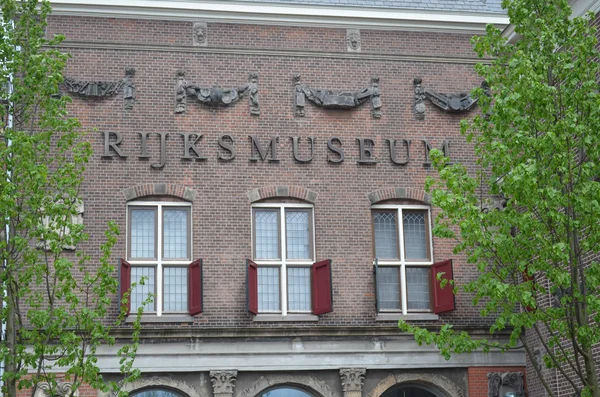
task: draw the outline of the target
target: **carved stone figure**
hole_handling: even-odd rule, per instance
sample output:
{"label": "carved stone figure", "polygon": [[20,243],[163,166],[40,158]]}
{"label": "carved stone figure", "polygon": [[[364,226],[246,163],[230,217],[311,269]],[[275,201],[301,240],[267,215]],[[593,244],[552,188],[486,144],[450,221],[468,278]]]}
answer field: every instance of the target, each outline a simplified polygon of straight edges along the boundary
{"label": "carved stone figure", "polygon": [[415,87],[414,89],[415,97],[414,96],[415,102],[414,110],[415,112],[415,116],[417,120],[423,120],[425,117],[425,105],[424,101],[426,98],[421,85],[423,80],[419,78],[415,78],[413,82]]}
{"label": "carved stone figure", "polygon": [[133,108],[136,97],[135,94],[135,86],[133,80],[135,73],[135,69],[131,68],[127,68],[125,71],[126,76],[123,81],[124,83],[123,93],[124,97],[124,108],[129,110]]}
{"label": "carved stone figure", "polygon": [[177,71],[177,80],[175,88],[176,98],[175,113],[181,113],[185,112],[186,108],[186,100],[187,96],[186,91],[187,83],[185,79],[185,72],[180,70],[181,71]]}
{"label": "carved stone figure", "polygon": [[[445,94],[430,90],[421,88],[422,79],[418,79],[414,79],[415,91],[415,115],[417,119],[422,120],[425,118],[425,112],[424,99],[428,99],[433,104],[443,110],[450,113],[465,113],[472,109],[478,102],[478,98],[475,98],[466,93],[452,94]],[[482,87],[487,90],[487,86],[485,82],[483,82]]]}
{"label": "carved stone figure", "polygon": [[[48,382],[39,382],[36,386],[34,397],[64,397],[69,396],[72,391],[72,383],[66,382],[57,382],[56,387],[52,391]],[[79,390],[76,390],[74,396],[79,397]]]}
{"label": "carved stone figure", "polygon": [[207,44],[207,24],[203,22],[198,22],[193,24],[193,44],[196,46],[206,46]]}
{"label": "carved stone figure", "polygon": [[347,50],[350,52],[360,52],[361,48],[361,43],[360,30],[356,29],[347,29],[346,40],[347,38]]}
{"label": "carved stone figure", "polygon": [[378,85],[379,80],[376,76],[371,79],[371,87],[355,92],[351,92],[335,93],[329,90],[323,89],[315,89],[301,84],[299,75],[294,75],[296,110],[296,116],[303,117],[305,114],[305,98],[317,106],[328,109],[337,109],[346,110],[355,108],[370,100],[373,107],[372,114],[374,118],[381,118],[381,106],[380,91]]}
{"label": "carved stone figure", "polygon": [[[502,397],[507,392],[514,392],[517,397],[525,397],[523,378],[523,372],[511,372],[501,373],[493,372],[488,374],[488,397]],[[502,394],[501,391],[503,386],[509,387]]]}
{"label": "carved stone figure", "polygon": [[177,71],[177,82],[175,88],[176,105],[175,108],[175,113],[183,113],[186,109],[186,102],[188,97],[195,98],[200,102],[211,107],[217,107],[228,106],[236,102],[247,95],[249,97],[250,113],[258,116],[260,112],[258,96],[258,75],[255,73],[249,73],[249,83],[237,88],[230,88],[226,89],[216,86],[211,88],[198,86],[189,84],[185,81],[185,73],[181,71]]}
{"label": "carved stone figure", "polygon": [[344,393],[344,397],[349,397],[348,394],[352,395],[357,394],[359,397],[362,393],[362,390],[364,379],[366,372],[366,368],[341,368],[340,371],[340,375],[342,386]]}
{"label": "carved stone figure", "polygon": [[230,397],[233,395],[237,374],[237,370],[220,370],[216,371],[211,371],[209,373],[213,387],[213,391],[214,397]]}
{"label": "carved stone figure", "polygon": [[83,97],[100,98],[110,97],[115,95],[123,89],[124,99],[124,108],[131,109],[135,101],[135,87],[133,80],[135,73],[135,69],[128,67],[125,71],[126,76],[122,79],[116,82],[96,81],[84,81],[76,80],[67,76],[59,88],[63,91],[75,94]]}

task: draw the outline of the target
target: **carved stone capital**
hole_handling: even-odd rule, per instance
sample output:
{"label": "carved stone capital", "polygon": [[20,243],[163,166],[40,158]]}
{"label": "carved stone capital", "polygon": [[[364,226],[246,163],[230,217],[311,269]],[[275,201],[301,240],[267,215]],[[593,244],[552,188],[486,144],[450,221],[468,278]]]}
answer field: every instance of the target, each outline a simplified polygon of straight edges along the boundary
{"label": "carved stone capital", "polygon": [[211,371],[209,373],[213,387],[213,393],[215,397],[229,397],[233,396],[237,374],[237,370],[219,370],[215,371]]}
{"label": "carved stone capital", "polygon": [[[47,382],[39,382],[36,386],[34,397],[67,397],[71,395],[72,389],[72,383],[68,382],[57,382],[56,385],[52,386]],[[75,397],[79,397],[79,390],[76,390],[74,394]]]}
{"label": "carved stone capital", "polygon": [[359,397],[362,395],[362,391],[364,379],[366,372],[366,368],[341,368],[340,371],[340,375],[343,391],[345,397]]}
{"label": "carved stone capital", "polygon": [[509,372],[503,373],[493,372],[488,374],[488,397],[502,397],[505,392],[512,391],[516,393],[517,397],[524,397],[525,395],[524,389],[523,374],[522,372]]}

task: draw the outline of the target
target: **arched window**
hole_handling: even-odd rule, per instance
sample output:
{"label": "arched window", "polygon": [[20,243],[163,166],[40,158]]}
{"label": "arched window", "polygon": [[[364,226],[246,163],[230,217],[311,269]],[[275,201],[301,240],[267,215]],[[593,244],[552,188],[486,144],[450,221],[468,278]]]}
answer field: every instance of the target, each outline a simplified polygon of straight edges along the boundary
{"label": "arched window", "polygon": [[299,388],[287,386],[283,387],[279,387],[272,389],[270,389],[256,397],[315,397],[315,396]]}
{"label": "arched window", "polygon": [[394,387],[384,393],[381,397],[438,397],[438,394],[434,393],[433,388],[427,386],[410,384],[400,385],[398,387]]}
{"label": "arched window", "polygon": [[169,389],[163,388],[149,388],[140,390],[130,393],[129,397],[186,397],[185,395],[175,391]]}

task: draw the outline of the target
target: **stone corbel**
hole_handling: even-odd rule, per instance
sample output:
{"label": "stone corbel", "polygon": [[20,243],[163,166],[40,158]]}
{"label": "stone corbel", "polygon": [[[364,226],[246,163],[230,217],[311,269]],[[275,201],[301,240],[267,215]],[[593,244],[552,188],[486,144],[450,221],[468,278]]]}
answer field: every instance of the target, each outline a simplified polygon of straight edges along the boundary
{"label": "stone corbel", "polygon": [[125,77],[115,82],[99,81],[92,81],[76,80],[66,76],[60,87],[61,91],[74,94],[82,97],[95,98],[106,98],[115,95],[123,90],[124,109],[132,109],[136,98],[134,80],[135,72],[135,68],[127,68],[125,71]]}
{"label": "stone corbel", "polygon": [[184,71],[177,71],[177,81],[175,87],[175,113],[184,113],[186,110],[188,98],[193,99],[210,107],[223,107],[231,105],[247,95],[249,99],[250,114],[256,116],[260,115],[260,111],[258,95],[258,77],[257,73],[249,73],[249,83],[236,88],[224,88],[215,86],[211,88],[207,87],[202,87],[188,83]]}
{"label": "stone corbel", "polygon": [[237,370],[216,370],[209,373],[213,387],[213,397],[232,397],[234,392],[235,384],[237,376]]}
{"label": "stone corbel", "polygon": [[[53,389],[48,382],[39,382],[36,386],[34,397],[69,397],[72,392],[72,383],[66,382],[57,382]],[[79,390],[75,390],[73,397],[79,397]]]}
{"label": "stone corbel", "polygon": [[327,109],[349,110],[357,107],[368,101],[372,103],[372,116],[377,119],[381,118],[381,110],[382,104],[380,96],[379,77],[371,77],[371,87],[353,92],[348,92],[336,93],[332,91],[324,89],[317,89],[301,84],[301,75],[295,75],[293,79],[295,87],[295,93],[296,117],[305,117],[305,105],[307,100],[319,107]]}
{"label": "stone corbel", "polygon": [[340,374],[341,382],[343,390],[343,397],[362,397],[362,391],[366,370],[365,368],[340,368]]}

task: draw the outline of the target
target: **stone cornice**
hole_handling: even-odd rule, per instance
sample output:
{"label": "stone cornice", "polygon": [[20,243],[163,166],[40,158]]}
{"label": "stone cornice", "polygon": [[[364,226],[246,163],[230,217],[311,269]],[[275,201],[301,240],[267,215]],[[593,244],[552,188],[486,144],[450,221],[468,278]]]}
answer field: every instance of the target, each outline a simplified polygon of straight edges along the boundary
{"label": "stone cornice", "polygon": [[489,13],[452,12],[347,6],[338,5],[334,6],[230,1],[226,2],[194,0],[167,1],[163,0],[121,0],[117,6],[113,0],[51,0],[54,15],[152,19],[186,21],[196,21],[255,24],[349,28],[390,29],[480,34],[485,33],[485,25],[492,23],[503,29],[508,23],[508,19],[505,15]]}

